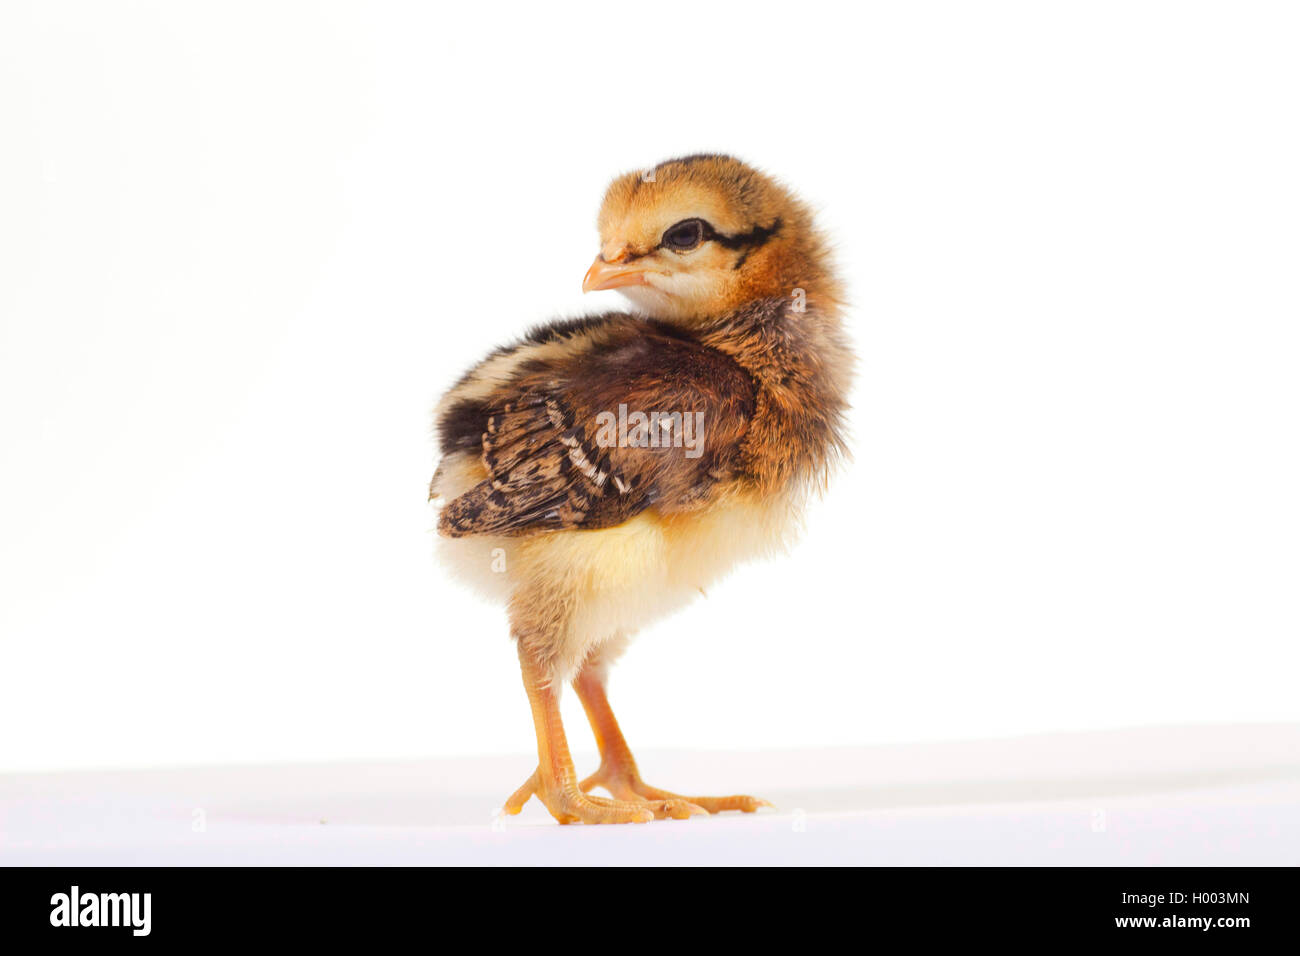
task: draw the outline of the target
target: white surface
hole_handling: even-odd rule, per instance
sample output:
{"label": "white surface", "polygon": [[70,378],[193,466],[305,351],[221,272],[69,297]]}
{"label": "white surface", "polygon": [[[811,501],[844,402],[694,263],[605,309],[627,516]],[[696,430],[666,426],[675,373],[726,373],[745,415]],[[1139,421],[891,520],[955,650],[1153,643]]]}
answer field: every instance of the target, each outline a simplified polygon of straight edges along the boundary
{"label": "white surface", "polygon": [[793,749],[1173,723],[1299,720],[1300,444],[1292,439],[1300,396],[1299,4],[1163,2],[754,2],[499,4],[4,0],[0,14],[0,701],[0,770],[318,761],[518,752],[533,739],[503,616],[457,589],[434,564],[425,491],[433,465],[428,419],[435,397],[486,351],[549,316],[618,307],[614,292],[581,298],[578,284],[596,250],[595,211],[610,176],[675,154],[730,150],[780,175],[818,207],[844,265],[861,365],[852,423],[856,463],[837,478],[795,556],[740,571],[695,606],[643,635],[615,677],[614,707],[639,748]]}
{"label": "white surface", "polygon": [[751,791],[777,802],[778,810],[633,826],[559,827],[534,800],[518,818],[497,818],[494,809],[532,768],[527,758],[468,758],[399,763],[6,776],[0,779],[0,860],[10,865],[383,864],[856,864],[1300,865],[1300,725],[1142,729],[1100,734],[1054,735],[990,741],[779,753],[717,754],[646,753],[641,760],[647,778],[658,785],[715,792]]}

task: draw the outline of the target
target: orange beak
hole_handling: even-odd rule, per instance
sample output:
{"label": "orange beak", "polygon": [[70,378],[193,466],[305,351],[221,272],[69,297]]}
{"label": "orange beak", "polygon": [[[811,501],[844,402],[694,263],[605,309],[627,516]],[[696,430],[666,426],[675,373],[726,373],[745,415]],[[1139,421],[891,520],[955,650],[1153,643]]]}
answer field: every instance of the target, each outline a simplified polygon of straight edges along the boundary
{"label": "orange beak", "polygon": [[638,266],[615,262],[608,262],[601,256],[597,256],[584,277],[582,287],[583,293],[630,286],[647,284],[646,270]]}

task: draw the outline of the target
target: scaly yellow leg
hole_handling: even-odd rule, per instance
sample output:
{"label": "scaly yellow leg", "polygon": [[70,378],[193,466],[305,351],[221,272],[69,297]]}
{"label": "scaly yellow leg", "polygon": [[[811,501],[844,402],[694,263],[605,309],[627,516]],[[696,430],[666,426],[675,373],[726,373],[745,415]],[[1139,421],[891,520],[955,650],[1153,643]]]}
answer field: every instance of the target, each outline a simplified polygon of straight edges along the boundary
{"label": "scaly yellow leg", "polygon": [[558,694],[548,684],[541,670],[521,641],[517,641],[524,683],[530,701],[536,732],[539,761],[538,767],[525,783],[505,802],[504,812],[517,815],[531,796],[536,796],[560,823],[638,823],[651,821],[660,813],[667,814],[664,802],[624,801],[586,795],[577,787],[576,774],[561,721]]}
{"label": "scaly yellow leg", "polygon": [[597,786],[603,786],[616,800],[654,806],[656,816],[688,817],[693,814],[738,810],[749,813],[771,805],[768,801],[745,795],[718,797],[685,797],[650,786],[641,779],[636,763],[616,720],[606,694],[603,675],[585,665],[573,682],[596,738],[601,758],[599,769],[577,786],[584,793]]}

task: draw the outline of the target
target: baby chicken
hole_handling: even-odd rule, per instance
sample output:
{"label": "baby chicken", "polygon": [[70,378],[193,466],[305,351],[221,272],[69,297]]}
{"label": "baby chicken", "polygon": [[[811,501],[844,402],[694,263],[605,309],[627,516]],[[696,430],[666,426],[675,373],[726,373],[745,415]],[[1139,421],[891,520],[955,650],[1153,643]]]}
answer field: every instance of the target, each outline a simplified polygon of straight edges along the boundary
{"label": "baby chicken", "polygon": [[[686,603],[737,562],[781,549],[797,526],[802,505],[844,452],[842,419],[853,356],[840,326],[840,289],[808,208],[774,179],[727,155],[693,155],[619,177],[609,186],[598,216],[600,252],[583,279],[583,291],[619,289],[638,309],[540,325],[515,343],[497,349],[468,371],[437,405],[436,422],[442,456],[429,495],[443,503],[438,522],[440,552],[451,568],[494,592],[505,603],[535,724],[539,764],[503,808],[513,814],[535,795],[559,822],[620,823],[732,810],[751,812],[767,803],[751,796],[683,797],[644,783],[606,697],[606,673],[637,630]],[[583,704],[602,756],[599,770],[579,783],[561,722],[558,696],[569,681]],[[600,785],[613,799],[588,794]]]}

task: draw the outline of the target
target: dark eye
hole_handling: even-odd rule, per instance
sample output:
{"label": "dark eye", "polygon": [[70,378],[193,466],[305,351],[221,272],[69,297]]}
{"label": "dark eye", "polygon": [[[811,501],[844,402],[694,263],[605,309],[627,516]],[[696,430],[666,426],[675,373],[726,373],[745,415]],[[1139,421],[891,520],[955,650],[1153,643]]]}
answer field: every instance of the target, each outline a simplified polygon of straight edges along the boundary
{"label": "dark eye", "polygon": [[670,248],[678,250],[687,250],[698,246],[703,240],[705,232],[705,223],[699,219],[689,219],[677,223],[669,228],[663,235],[662,244]]}

